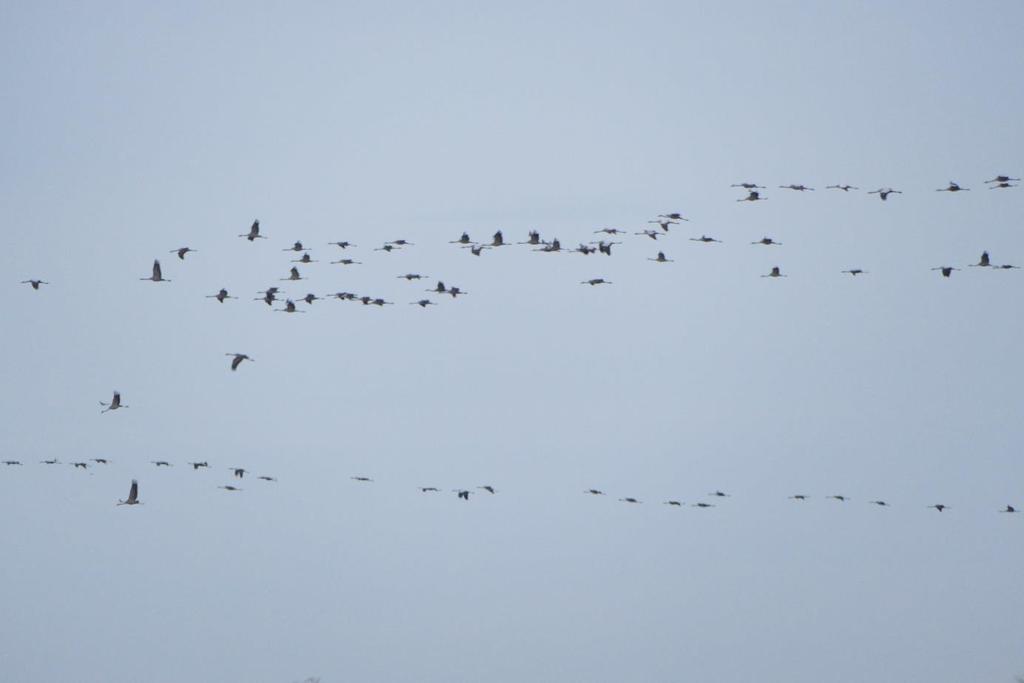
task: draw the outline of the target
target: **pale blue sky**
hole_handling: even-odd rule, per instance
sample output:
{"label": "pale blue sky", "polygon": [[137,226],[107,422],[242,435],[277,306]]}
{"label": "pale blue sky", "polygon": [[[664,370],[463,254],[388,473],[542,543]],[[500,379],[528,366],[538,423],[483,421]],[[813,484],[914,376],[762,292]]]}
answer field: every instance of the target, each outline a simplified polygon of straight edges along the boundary
{"label": "pale blue sky", "polygon": [[[9,3],[0,8],[0,84],[5,96],[0,181],[6,307],[0,357],[0,459],[21,458],[25,467],[0,467],[0,678],[13,681],[184,681],[407,680],[1008,681],[1023,673],[1020,516],[996,513],[1009,502],[1024,508],[1020,379],[1022,272],[965,269],[946,281],[929,268],[974,263],[985,248],[997,263],[1024,264],[1024,190],[985,191],[984,179],[1024,173],[1020,86],[1024,8],[1018,3],[519,3],[515,5],[390,3],[272,4]],[[502,249],[476,258],[448,243],[464,230],[482,240],[498,229],[517,242],[532,228],[571,247],[607,225],[637,231],[666,210],[692,217],[659,242],[629,235],[611,258]],[[384,309],[326,300],[293,317],[271,312],[251,297],[274,283],[297,295],[349,290],[398,302]],[[421,271],[471,293],[427,310],[409,306],[428,287],[395,277]],[[308,283],[284,283],[295,239],[313,247]],[[275,485],[245,478],[237,496],[218,489],[234,465],[279,477]],[[661,506],[669,497],[696,503],[718,487],[734,494],[713,510]],[[767,184],[768,202],[741,204],[731,182]],[[361,266],[331,266],[340,239],[354,241]],[[36,463],[105,457],[113,463],[85,471]],[[131,408],[101,417],[98,404],[117,388]],[[463,503],[447,490],[485,484],[499,488]],[[136,477],[145,506],[116,508]],[[159,257],[171,284],[139,282]],[[238,351],[257,359],[231,374],[224,353]],[[402,237],[417,246],[386,255],[371,248]],[[884,204],[864,192],[884,185],[905,191]],[[224,286],[243,299],[220,304],[202,297]],[[257,216],[269,240],[238,239]],[[775,187],[792,182],[819,188],[803,195]],[[200,251],[181,262],[167,251],[187,245]],[[18,282],[31,277],[52,282],[37,293]],[[847,194],[822,189],[845,181],[863,189]],[[972,192],[934,193],[953,179]],[[578,285],[593,276],[615,282],[601,289]],[[686,240],[704,233],[724,241],[716,246]],[[191,459],[210,461],[210,472],[184,467]],[[749,246],[769,234],[783,247]],[[777,264],[789,278],[759,278]],[[661,248],[675,264],[648,262]]]}

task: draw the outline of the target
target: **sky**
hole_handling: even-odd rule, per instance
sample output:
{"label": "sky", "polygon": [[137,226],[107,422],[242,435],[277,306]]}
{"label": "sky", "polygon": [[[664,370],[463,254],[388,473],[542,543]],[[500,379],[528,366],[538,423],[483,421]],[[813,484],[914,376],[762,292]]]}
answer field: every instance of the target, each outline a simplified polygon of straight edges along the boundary
{"label": "sky", "polygon": [[[986,190],[985,179],[1023,174],[1021,128],[1024,7],[1015,3],[739,2],[727,3],[174,3],[8,3],[0,7],[2,282],[6,292],[0,348],[0,458],[25,464],[0,467],[0,677],[13,681],[119,681],[563,680],[1011,681],[1024,674],[1021,515],[999,513],[1008,503],[1024,510],[1019,302],[1024,271],[968,268],[987,249],[994,263],[1024,265],[1024,189]],[[571,248],[608,226],[628,230],[612,255],[546,254],[515,244],[474,256],[450,243],[461,235],[522,241],[533,228]],[[325,299],[287,316],[251,299],[276,284],[290,297],[348,291],[386,298],[393,307]],[[660,213],[689,217],[655,242],[639,234]],[[311,248],[302,283],[286,282],[296,239]],[[741,203],[740,181],[765,185],[766,202]],[[438,279],[469,292],[456,300],[423,292]],[[116,506],[137,478],[142,506]],[[99,414],[115,389],[130,408]],[[169,283],[144,282],[157,258]],[[220,304],[207,298],[223,286],[241,298]],[[240,239],[257,217],[267,240]],[[388,254],[373,249],[398,238],[414,244]],[[255,358],[232,373],[225,352]],[[935,193],[954,180],[971,192]],[[867,190],[898,188],[885,203]],[[109,458],[82,471],[69,462]],[[961,267],[947,280],[931,268]],[[750,245],[768,235],[783,246]],[[787,278],[761,278],[776,265]],[[674,263],[649,262],[661,249]]]}

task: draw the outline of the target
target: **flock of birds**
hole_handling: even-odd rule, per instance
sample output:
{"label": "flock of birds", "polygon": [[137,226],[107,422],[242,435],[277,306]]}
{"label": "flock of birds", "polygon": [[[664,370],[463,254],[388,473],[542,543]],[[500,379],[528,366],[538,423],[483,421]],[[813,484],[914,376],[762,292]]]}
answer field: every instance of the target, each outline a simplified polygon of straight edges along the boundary
{"label": "flock of birds", "polygon": [[[563,248],[558,239],[544,240],[536,229],[529,231],[526,240],[513,244],[530,246],[536,252],[612,255],[612,248],[622,242],[614,241],[616,236],[632,233],[655,241],[669,233],[673,226],[690,220],[677,211],[658,215],[648,222],[661,228],[632,231],[616,228],[602,228],[593,232],[602,236],[599,240],[583,243],[574,248]],[[308,306],[325,298],[359,302],[365,306],[383,306],[395,303],[380,297],[339,291],[320,295],[309,293],[295,299],[286,297],[282,307],[272,310],[291,314],[307,312],[298,307],[296,299]],[[301,240],[281,250],[296,256],[282,281],[294,283],[306,280],[298,267],[317,263]],[[488,242],[476,242],[465,232],[449,243],[469,250],[470,255],[481,256],[485,251],[512,245],[498,229]],[[745,182],[731,185],[748,193],[737,202],[755,202],[769,199],[761,192],[766,188],[755,183]],[[425,292],[457,298],[468,293],[439,279]],[[984,183],[988,189],[1011,189],[1019,186],[1020,178],[998,175]],[[971,267],[1005,270],[1020,268],[1014,264],[994,264],[985,250]],[[280,286],[270,286],[253,299],[272,307],[283,293]],[[387,253],[416,246],[404,238],[383,243],[373,250]],[[267,239],[257,218],[247,232],[237,235],[252,243]],[[492,485],[483,485],[472,489],[458,488],[452,490],[459,499],[467,501],[476,490],[496,495],[497,491]],[[104,413],[130,407],[122,399],[120,392],[114,391],[110,402],[100,402]],[[118,501],[117,505],[140,505],[138,480],[132,479],[127,498]],[[157,283],[172,282],[165,277],[158,258],[153,263],[150,276],[138,279]],[[230,371],[237,371],[243,362],[256,360],[245,353],[228,352]],[[221,304],[237,298],[222,286],[215,294],[206,295]],[[892,195],[904,192],[888,187],[867,191],[885,201]],[[170,250],[181,262],[199,250],[186,246]],[[971,190],[951,180],[947,186],[934,191],[955,193]],[[614,284],[603,277],[595,277],[579,282],[590,287]],[[339,248],[343,254],[358,246],[348,241],[335,241],[327,245]],[[943,264],[932,269],[947,278],[960,268]],[[808,192],[816,189],[802,184],[790,184],[777,187],[797,192]],[[406,273],[396,276],[411,282],[427,280],[429,276],[417,273]],[[423,308],[438,305],[431,298],[423,297],[407,303]],[[41,278],[21,281],[35,290],[52,283]],[[330,261],[331,265],[351,266],[363,262],[346,257]],[[721,243],[718,239],[703,234],[688,240],[706,244]],[[765,236],[750,245],[783,246],[772,237]],[[662,264],[675,262],[659,250],[649,261]],[[847,184],[827,185],[826,189],[848,192],[860,188]],[[787,277],[777,265],[760,277],[774,278]],[[232,475],[240,481],[247,472],[245,468],[231,467]],[[862,268],[850,268],[840,272],[854,276],[867,274]],[[698,509],[715,507],[714,503],[699,501],[690,504]],[[74,468],[85,469],[91,467],[89,461],[69,462]],[[210,467],[206,461],[187,463],[195,470]],[[617,499],[628,504],[640,504],[641,500],[631,496]],[[683,501],[672,499],[662,502],[667,506],[682,507]],[[227,484],[218,487],[230,492],[242,491],[238,486]],[[602,497],[605,493],[598,489],[586,489],[585,494]],[[790,496],[793,501],[805,501],[810,497],[801,493]],[[422,493],[440,492],[439,487],[419,487]],[[939,503],[927,506],[941,512],[950,507]],[[110,464],[106,458],[93,458],[92,465]],[[170,467],[171,463],[161,460],[150,462],[157,467]],[[826,497],[841,502],[849,501],[845,495],[832,495]],[[885,500],[871,500],[871,504],[881,507],[890,507]],[[260,474],[259,481],[276,482],[275,477]],[[20,460],[0,461],[7,466],[21,466]],[[1000,512],[1015,513],[1018,509],[1007,504]],[[372,482],[367,476],[352,476],[353,481]],[[710,496],[720,499],[730,495],[716,490]],[[48,465],[57,465],[59,460],[40,461]]]}

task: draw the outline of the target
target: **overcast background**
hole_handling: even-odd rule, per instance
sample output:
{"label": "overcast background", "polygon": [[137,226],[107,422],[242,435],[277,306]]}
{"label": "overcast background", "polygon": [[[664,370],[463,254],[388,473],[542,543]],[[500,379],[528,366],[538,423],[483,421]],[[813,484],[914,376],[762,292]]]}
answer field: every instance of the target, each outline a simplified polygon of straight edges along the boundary
{"label": "overcast background", "polygon": [[[1013,2],[736,3],[302,3],[7,3],[0,6],[0,199],[4,301],[0,339],[0,456],[26,463],[0,469],[0,678],[10,681],[326,681],[393,680],[1011,681],[1024,670],[1023,516],[997,513],[1009,502],[1022,508],[1021,271],[966,268],[987,248],[994,262],[1024,265],[1024,189],[987,191],[984,179],[1024,173],[1021,133],[1024,5]],[[515,242],[533,228],[571,248],[604,226],[638,231],[669,210],[692,218],[656,242],[630,234],[612,255],[542,254],[514,245],[475,256],[448,243],[465,230],[481,241],[498,229]],[[287,316],[250,299],[276,283],[293,296],[348,290],[397,302],[382,309],[329,299]],[[470,293],[425,310],[410,306],[437,277]],[[285,283],[295,239],[313,248],[304,283]],[[765,203],[736,203],[743,180],[768,186]],[[487,484],[498,489],[460,502],[450,490]],[[143,506],[114,506],[138,478]],[[171,283],[141,282],[157,257]],[[662,506],[666,499],[718,502],[714,509]],[[280,481],[232,480],[236,465]],[[885,185],[905,191],[883,203],[865,192]],[[129,409],[98,414],[117,388]],[[371,249],[398,238],[416,245],[390,254]],[[113,462],[83,471],[65,463],[96,457]],[[239,239],[257,217],[268,240]],[[255,357],[232,374],[226,351]],[[167,251],[187,245],[199,251],[182,262]],[[776,188],[792,182],[818,188],[804,194]],[[241,300],[204,299],[224,286]],[[954,179],[972,192],[935,193]],[[346,255],[364,262],[347,268],[326,262]],[[396,278],[410,271],[432,276],[419,284]],[[948,281],[929,268],[963,266]],[[859,193],[823,189],[832,183],[859,185]],[[783,247],[750,246],[767,234]],[[760,278],[777,264],[789,278]],[[49,280],[38,293],[19,280]],[[329,240],[358,244],[344,255]],[[675,263],[650,263],[660,248]],[[688,241],[705,233],[723,244]],[[594,276],[615,284],[580,286]]]}

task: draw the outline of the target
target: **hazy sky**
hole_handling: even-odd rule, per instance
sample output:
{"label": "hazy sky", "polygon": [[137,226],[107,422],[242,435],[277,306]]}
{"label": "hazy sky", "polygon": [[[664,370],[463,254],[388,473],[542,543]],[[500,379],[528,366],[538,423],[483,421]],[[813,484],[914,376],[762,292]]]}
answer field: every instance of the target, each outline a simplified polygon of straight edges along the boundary
{"label": "hazy sky", "polygon": [[[0,350],[0,457],[26,463],[0,468],[0,678],[6,681],[340,681],[1010,681],[1024,670],[1023,515],[998,514],[1008,502],[1024,509],[1021,271],[966,268],[987,248],[994,263],[1024,264],[1024,189],[987,191],[984,179],[1024,173],[1021,129],[1024,8],[1019,2],[725,3],[218,3],[8,3],[0,6],[2,285],[6,290]],[[656,242],[629,234],[613,255],[538,254],[516,245],[474,256],[450,243],[465,230],[481,241],[498,229],[515,242],[533,228],[571,248],[604,226],[638,231],[669,210],[692,218]],[[330,299],[286,316],[250,299],[274,284],[296,297],[347,290],[397,302],[383,309]],[[470,293],[425,310],[409,305],[439,278]],[[307,282],[285,284],[295,239],[312,248]],[[742,180],[767,185],[768,202],[736,203]],[[706,511],[688,506],[718,488],[733,494]],[[232,479],[229,466],[278,477],[278,483]],[[114,506],[138,478],[142,506]],[[157,257],[171,283],[141,282]],[[114,388],[131,408],[99,415]],[[246,352],[256,360],[230,373],[226,352]],[[390,254],[372,249],[397,238],[416,245]],[[223,286],[242,299],[221,304],[205,297]],[[238,239],[258,217],[267,240]],[[451,488],[497,487],[459,502]],[[884,202],[866,192],[886,185],[904,191]],[[113,462],[83,471],[66,463],[97,457]],[[169,250],[188,245],[199,251],[180,262]],[[18,282],[31,277],[52,282],[37,292]],[[792,182],[818,188],[804,194],[776,188]],[[971,192],[935,193],[953,179]],[[431,275],[425,283],[398,279],[407,271]],[[847,194],[823,187],[838,182],[861,187]],[[962,266],[947,280],[929,269]],[[760,278],[777,264],[789,278]],[[750,246],[765,235],[784,246]],[[346,254],[363,265],[329,265]],[[648,262],[662,249],[674,264]],[[328,240],[359,245],[344,254]],[[704,233],[723,244],[688,241]],[[580,286],[595,276],[615,284]]]}

